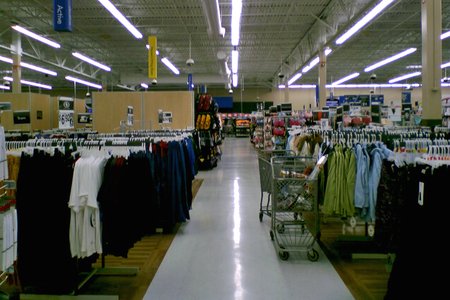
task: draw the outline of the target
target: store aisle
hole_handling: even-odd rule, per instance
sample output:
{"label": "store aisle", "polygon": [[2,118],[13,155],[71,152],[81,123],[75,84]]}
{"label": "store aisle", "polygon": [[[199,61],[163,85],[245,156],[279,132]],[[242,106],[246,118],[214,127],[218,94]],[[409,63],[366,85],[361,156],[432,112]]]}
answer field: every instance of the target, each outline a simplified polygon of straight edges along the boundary
{"label": "store aisle", "polygon": [[351,294],[321,250],[318,262],[309,262],[304,253],[292,254],[288,261],[280,261],[269,235],[270,219],[265,215],[262,223],[258,219],[260,194],[257,155],[248,139],[227,138],[222,145],[223,155],[218,167],[210,171],[201,172],[197,177],[205,179],[194,201],[191,213],[191,221],[181,226],[175,238],[145,295],[145,300],[211,300],[228,300],[319,299],[353,299]]}

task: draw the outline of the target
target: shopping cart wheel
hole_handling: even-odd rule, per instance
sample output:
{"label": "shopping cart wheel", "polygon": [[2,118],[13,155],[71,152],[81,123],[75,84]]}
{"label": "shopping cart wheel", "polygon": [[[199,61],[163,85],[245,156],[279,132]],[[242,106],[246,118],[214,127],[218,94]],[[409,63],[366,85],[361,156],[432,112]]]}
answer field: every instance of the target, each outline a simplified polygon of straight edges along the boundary
{"label": "shopping cart wheel", "polygon": [[[281,260],[285,261],[288,260],[289,256],[289,252],[285,251],[279,251],[279,253],[278,253]],[[284,247],[280,245],[280,248],[283,249],[284,249]]]}
{"label": "shopping cart wheel", "polygon": [[260,212],[259,215],[259,219],[261,223],[263,220],[263,212]]}
{"label": "shopping cart wheel", "polygon": [[284,225],[280,224],[278,224],[277,227],[277,231],[279,234],[283,234],[285,232],[285,228]]}
{"label": "shopping cart wheel", "polygon": [[318,260],[319,256],[318,250],[317,252],[315,249],[312,249],[307,252],[307,257],[310,261],[314,262]]}
{"label": "shopping cart wheel", "polygon": [[272,242],[274,239],[274,234],[272,230],[270,231],[270,235]]}

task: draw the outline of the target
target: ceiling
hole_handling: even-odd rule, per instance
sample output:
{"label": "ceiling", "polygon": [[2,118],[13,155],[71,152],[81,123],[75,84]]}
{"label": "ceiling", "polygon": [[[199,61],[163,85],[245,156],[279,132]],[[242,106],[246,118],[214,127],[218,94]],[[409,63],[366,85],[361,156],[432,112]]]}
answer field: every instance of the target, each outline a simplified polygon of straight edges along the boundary
{"label": "ceiling", "polygon": [[[52,18],[53,0],[0,0],[0,55],[10,57],[11,23],[17,23],[36,33],[41,34],[61,44],[63,48],[55,49],[23,36],[22,40],[23,56],[21,60],[58,72],[57,78],[22,68],[22,78],[51,85],[55,88],[73,87],[72,83],[64,79],[67,74],[97,83],[106,82],[109,90],[116,89],[119,82],[133,87],[143,82],[150,82],[147,76],[147,36],[157,35],[160,57],[167,57],[179,68],[181,75],[175,76],[159,62],[158,67],[158,84],[153,88],[186,88],[187,74],[192,72],[195,84],[224,87],[228,80],[222,68],[223,62],[218,59],[217,54],[221,50],[231,57],[231,0],[219,0],[222,26],[227,30],[224,38],[214,34],[208,34],[208,21],[201,0],[115,0],[111,1],[145,37],[139,40],[133,37],[97,0],[73,0],[73,32],[54,32]],[[376,83],[385,83],[391,78],[410,72],[406,65],[421,65],[421,0],[397,0],[375,20],[341,46],[335,44],[335,39],[380,0],[243,0],[239,54],[239,85],[247,87],[276,87],[280,82],[278,74],[283,73],[288,79],[316,56],[320,47],[329,46],[334,50],[328,57],[327,70],[327,83],[332,82],[354,72],[361,72],[360,76],[348,83],[370,83],[370,74],[363,71],[365,67],[408,48],[417,47],[416,52],[402,59],[374,71],[377,75]],[[111,67],[113,71],[107,72],[80,61],[71,55],[72,51],[78,51]],[[442,0],[443,21],[442,26],[444,32],[450,30],[450,0]],[[316,84],[318,73],[316,67],[297,80],[297,84]],[[450,61],[450,38],[443,41],[443,62]],[[12,69],[10,64],[0,62],[0,73],[9,75]],[[190,52],[195,64],[190,67],[185,64]],[[418,76],[413,82],[421,82]]]}

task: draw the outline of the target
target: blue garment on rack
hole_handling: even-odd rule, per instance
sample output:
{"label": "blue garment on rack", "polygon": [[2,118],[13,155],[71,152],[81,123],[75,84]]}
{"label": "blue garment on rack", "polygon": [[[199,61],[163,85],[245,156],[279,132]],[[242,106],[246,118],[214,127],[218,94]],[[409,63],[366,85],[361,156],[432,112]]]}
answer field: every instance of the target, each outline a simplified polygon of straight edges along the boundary
{"label": "blue garment on rack", "polygon": [[355,185],[355,207],[360,209],[368,208],[369,202],[369,191],[368,187],[369,183],[369,174],[370,160],[366,150],[360,143],[355,146],[355,152],[357,164],[357,171]]}
{"label": "blue garment on rack", "polygon": [[379,185],[383,160],[389,157],[391,151],[383,145],[377,145],[377,147],[370,152],[371,160],[369,172],[369,182],[368,186],[369,192],[369,202],[368,211],[366,217],[366,221],[375,221],[375,215],[377,196],[378,185]]}

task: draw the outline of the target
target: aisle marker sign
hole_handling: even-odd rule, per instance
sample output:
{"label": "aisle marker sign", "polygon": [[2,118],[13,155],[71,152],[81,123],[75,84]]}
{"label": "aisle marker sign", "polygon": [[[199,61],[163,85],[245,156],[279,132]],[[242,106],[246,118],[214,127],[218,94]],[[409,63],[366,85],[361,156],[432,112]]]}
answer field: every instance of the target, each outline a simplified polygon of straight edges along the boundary
{"label": "aisle marker sign", "polygon": [[55,31],[70,32],[72,31],[72,0],[54,0],[53,3],[54,3],[53,10],[53,17],[54,29]]}
{"label": "aisle marker sign", "polygon": [[148,41],[149,46],[148,65],[148,77],[151,79],[157,79],[157,56],[156,52],[157,48],[157,40],[156,36],[149,36]]}

